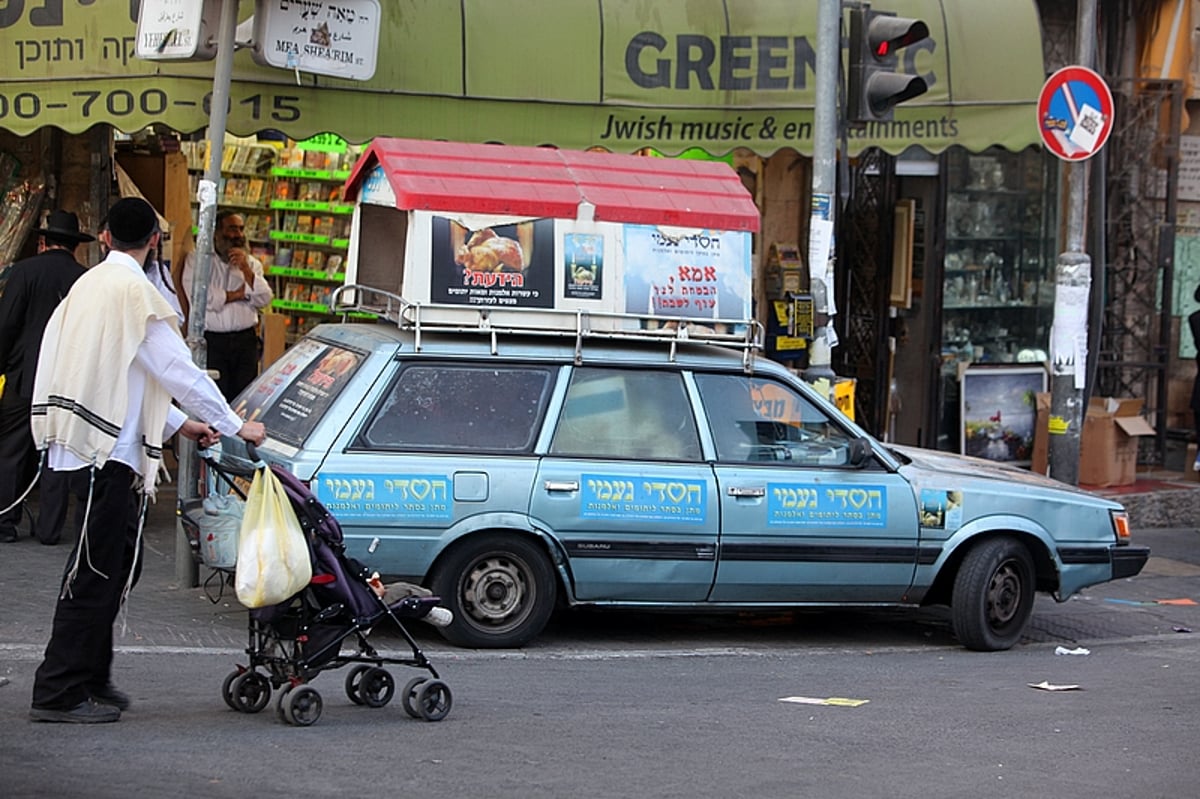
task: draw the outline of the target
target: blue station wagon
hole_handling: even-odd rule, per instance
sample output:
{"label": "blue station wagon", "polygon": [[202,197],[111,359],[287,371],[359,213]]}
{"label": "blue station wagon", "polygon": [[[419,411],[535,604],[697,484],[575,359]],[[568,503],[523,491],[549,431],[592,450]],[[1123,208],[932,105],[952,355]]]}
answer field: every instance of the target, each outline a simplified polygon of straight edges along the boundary
{"label": "blue station wagon", "polygon": [[[780,364],[758,357],[753,333],[695,337],[686,328],[630,331],[593,329],[581,315],[570,332],[526,329],[480,311],[475,324],[420,321],[434,315],[401,302],[393,322],[322,324],[293,346],[237,399],[240,411],[265,423],[268,439],[258,453],[304,479],[344,526],[347,553],[383,575],[428,586],[455,615],[444,636],[465,647],[519,647],[539,635],[557,605],[635,609],[762,610],[811,606],[950,606],[954,635],[971,650],[1004,650],[1019,642],[1038,590],[1063,600],[1087,586],[1138,574],[1149,550],[1130,545],[1128,521],[1121,505],[1015,467],[945,453],[881,444],[810,387]],[[239,449],[226,441],[226,459]]]}

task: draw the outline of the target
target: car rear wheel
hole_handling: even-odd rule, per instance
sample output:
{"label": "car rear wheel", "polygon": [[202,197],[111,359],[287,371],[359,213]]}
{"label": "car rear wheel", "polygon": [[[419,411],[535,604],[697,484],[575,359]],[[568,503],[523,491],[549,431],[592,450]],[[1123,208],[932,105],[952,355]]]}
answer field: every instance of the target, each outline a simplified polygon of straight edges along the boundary
{"label": "car rear wheel", "polygon": [[433,574],[431,588],[453,614],[455,620],[441,631],[445,638],[456,645],[477,648],[505,648],[522,646],[539,633],[547,622],[555,606],[556,585],[551,565],[545,553],[531,541],[509,534],[486,534],[463,541],[448,552]]}
{"label": "car rear wheel", "polygon": [[1019,641],[1032,611],[1035,583],[1033,562],[1027,547],[1009,536],[987,540],[973,546],[964,559],[955,580],[951,608],[953,629],[960,642],[969,649],[980,651],[996,651],[1009,649]]}

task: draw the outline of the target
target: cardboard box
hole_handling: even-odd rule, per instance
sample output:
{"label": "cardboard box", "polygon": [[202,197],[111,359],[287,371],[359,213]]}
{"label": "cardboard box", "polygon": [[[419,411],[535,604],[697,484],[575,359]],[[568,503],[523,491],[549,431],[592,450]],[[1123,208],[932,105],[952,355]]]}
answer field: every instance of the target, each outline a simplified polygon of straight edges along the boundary
{"label": "cardboard box", "polygon": [[1200,482],[1200,471],[1194,470],[1193,465],[1196,460],[1198,452],[1197,444],[1192,443],[1187,446],[1183,467],[1183,473],[1186,480],[1196,482]]}
{"label": "cardboard box", "polygon": [[1139,436],[1151,435],[1156,432],[1140,414],[1144,401],[1139,398],[1117,398],[1095,397],[1089,403],[1081,435],[1079,483],[1101,487],[1130,484],[1135,483]]}
{"label": "cardboard box", "polygon": [[1047,392],[1038,392],[1036,396],[1036,417],[1031,470],[1044,475],[1048,470],[1048,427],[1051,404],[1051,394]]}

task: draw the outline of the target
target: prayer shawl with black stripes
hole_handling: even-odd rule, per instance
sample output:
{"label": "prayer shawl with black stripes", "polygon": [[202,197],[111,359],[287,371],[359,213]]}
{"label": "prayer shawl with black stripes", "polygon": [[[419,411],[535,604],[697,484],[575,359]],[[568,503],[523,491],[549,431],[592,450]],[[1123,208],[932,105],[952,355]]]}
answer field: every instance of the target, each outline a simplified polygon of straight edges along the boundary
{"label": "prayer shawl with black stripes", "polygon": [[[31,424],[36,447],[41,451],[58,442],[81,459],[99,469],[107,462],[115,445],[129,404],[127,373],[144,338],[150,319],[175,319],[174,310],[146,278],[120,262],[103,261],[77,280],[48,322],[39,357],[33,397]],[[140,464],[131,464],[144,480],[144,490],[152,496],[162,456],[162,438],[171,398],[167,390],[148,374],[140,417],[142,440]]]}

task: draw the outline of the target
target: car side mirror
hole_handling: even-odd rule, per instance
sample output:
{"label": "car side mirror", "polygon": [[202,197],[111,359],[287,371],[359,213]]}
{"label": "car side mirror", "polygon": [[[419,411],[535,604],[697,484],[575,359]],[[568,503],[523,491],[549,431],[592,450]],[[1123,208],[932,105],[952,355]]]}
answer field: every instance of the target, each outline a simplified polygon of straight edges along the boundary
{"label": "car side mirror", "polygon": [[858,438],[850,440],[848,450],[848,461],[850,466],[857,468],[862,467],[872,455],[872,449],[869,442],[865,439]]}

